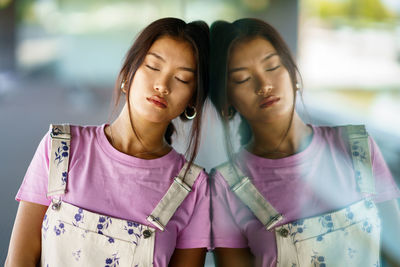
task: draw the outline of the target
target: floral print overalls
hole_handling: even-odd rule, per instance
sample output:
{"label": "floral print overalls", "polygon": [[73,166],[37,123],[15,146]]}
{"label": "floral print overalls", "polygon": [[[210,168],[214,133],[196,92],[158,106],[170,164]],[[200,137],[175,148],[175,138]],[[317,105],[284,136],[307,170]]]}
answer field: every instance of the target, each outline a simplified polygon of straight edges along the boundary
{"label": "floral print overalls", "polygon": [[315,267],[336,266],[380,266],[380,222],[376,205],[367,196],[375,193],[375,187],[369,150],[368,135],[363,125],[355,126],[354,125],[342,126],[348,137],[355,175],[359,191],[366,197],[362,200],[342,209],[314,217],[301,219],[277,227],[273,227],[284,218],[261,194],[248,177],[243,174],[240,169],[230,163],[226,163],[217,168],[229,185],[231,189],[264,225],[266,230],[274,231],[277,245],[277,267],[300,267],[311,266]]}
{"label": "floral print overalls", "polygon": [[50,267],[76,266],[89,267],[93,266],[116,267],[142,267],[153,266],[153,259],[156,230],[163,231],[176,210],[189,193],[202,168],[193,164],[186,174],[187,162],[161,200],[147,219],[153,227],[126,220],[119,219],[88,211],[63,201],[62,198],[65,193],[68,180],[68,168],[71,138],[69,125],[62,125],[51,125],[51,154],[50,159],[48,189],[47,196],[52,198],[52,203],[47,210],[42,225],[42,239],[41,266]]}

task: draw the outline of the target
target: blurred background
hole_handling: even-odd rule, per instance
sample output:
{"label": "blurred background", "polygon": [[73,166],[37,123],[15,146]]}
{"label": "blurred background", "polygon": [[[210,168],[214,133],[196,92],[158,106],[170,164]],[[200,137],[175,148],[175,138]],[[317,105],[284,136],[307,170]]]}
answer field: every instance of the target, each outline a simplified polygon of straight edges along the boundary
{"label": "blurred background", "polygon": [[[366,124],[370,133],[376,140],[398,184],[400,179],[400,1],[396,0],[165,0],[144,1],[140,0],[123,1],[89,0],[0,0],[0,215],[0,262],[4,262],[14,219],[18,204],[14,198],[39,141],[46,132],[49,124],[66,122],[85,125],[101,124],[111,121],[112,106],[111,101],[113,86],[124,56],[138,32],[152,21],[162,17],[173,16],[189,21],[201,19],[210,24],[217,19],[231,21],[244,17],[257,17],[269,22],[279,30],[297,58],[304,82],[304,104],[312,123],[321,125],[354,124]],[[223,144],[221,127],[212,107],[208,104],[203,132],[203,140],[197,162],[208,170],[226,160]],[[178,129],[179,141],[176,145],[178,151],[184,152],[184,136],[187,126],[180,125]],[[208,255],[207,266],[213,266],[212,256]],[[299,112],[304,111],[303,103],[299,102]]]}

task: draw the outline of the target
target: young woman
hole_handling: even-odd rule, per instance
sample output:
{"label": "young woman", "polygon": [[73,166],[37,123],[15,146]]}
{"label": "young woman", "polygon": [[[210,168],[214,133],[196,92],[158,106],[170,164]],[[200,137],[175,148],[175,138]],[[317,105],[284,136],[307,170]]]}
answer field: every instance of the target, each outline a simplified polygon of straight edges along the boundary
{"label": "young woman", "polygon": [[[295,110],[296,97],[301,91],[298,70],[286,44],[275,29],[265,22],[255,19],[241,19],[232,23],[217,21],[210,28],[211,51],[210,56],[210,97],[224,124],[229,162],[215,168],[212,174],[212,225],[213,245],[218,266],[379,266],[380,240],[383,240],[383,255],[388,259],[400,254],[398,245],[391,246],[390,240],[398,240],[400,220],[396,199],[400,193],[376,144],[366,133],[363,126],[333,127],[321,127],[305,124]],[[237,113],[241,120],[240,130],[242,149],[233,155],[229,123]],[[383,238],[379,238],[381,228]]]}
{"label": "young woman", "polygon": [[[208,90],[208,79],[209,29],[204,22],[198,21],[189,23],[173,18],[165,18],[153,22],[142,31],[128,52],[118,78],[115,92],[117,96],[116,107],[122,93],[126,98],[125,105],[116,120],[109,125],[93,126],[73,126],[63,125],[53,126],[40,143],[16,197],[20,203],[10,243],[6,266],[68,266],[203,266],[206,249],[209,245],[209,198],[207,177],[204,171],[193,164],[198,148],[202,109]],[[191,135],[189,139],[190,160],[188,161],[171,147],[171,136],[175,129],[171,121],[177,117],[192,121]]]}

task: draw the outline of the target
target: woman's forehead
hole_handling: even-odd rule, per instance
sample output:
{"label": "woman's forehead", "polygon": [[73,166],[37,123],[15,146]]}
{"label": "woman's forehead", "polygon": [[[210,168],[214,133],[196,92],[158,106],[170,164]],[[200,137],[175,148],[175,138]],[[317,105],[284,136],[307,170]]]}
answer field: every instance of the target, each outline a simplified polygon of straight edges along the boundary
{"label": "woman's forehead", "polygon": [[229,65],[238,65],[248,62],[250,63],[254,61],[262,60],[269,55],[277,53],[274,47],[269,41],[262,37],[255,37],[250,39],[246,38],[247,39],[237,41],[232,47],[230,51],[229,60]]}
{"label": "woman's forehead", "polygon": [[183,39],[179,38],[175,38],[170,36],[161,36],[160,38],[156,39],[148,51],[147,55],[157,55],[161,61],[168,61],[177,63],[179,65],[184,65],[191,68],[196,68],[196,61],[193,48],[191,44],[187,41]]}

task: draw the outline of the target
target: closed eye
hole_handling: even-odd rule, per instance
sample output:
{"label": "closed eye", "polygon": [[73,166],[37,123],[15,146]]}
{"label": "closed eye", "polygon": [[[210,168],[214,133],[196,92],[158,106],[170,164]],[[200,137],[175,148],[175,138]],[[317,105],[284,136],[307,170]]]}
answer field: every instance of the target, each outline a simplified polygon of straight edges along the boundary
{"label": "closed eye", "polygon": [[243,80],[238,81],[234,81],[234,83],[239,84],[245,83],[246,82],[250,80],[250,77],[247,78]]}
{"label": "closed eye", "polygon": [[278,66],[271,68],[265,70],[267,71],[273,71],[279,68],[280,66],[281,65],[276,65]]}
{"label": "closed eye", "polygon": [[146,64],[145,66],[150,69],[155,71],[159,71],[160,70],[156,68]]}
{"label": "closed eye", "polygon": [[177,77],[175,77],[175,79],[182,83],[187,84],[190,82],[188,81],[186,81],[181,79]]}

